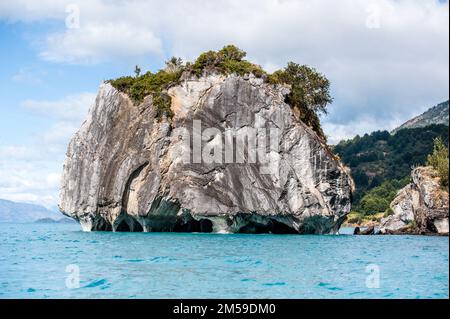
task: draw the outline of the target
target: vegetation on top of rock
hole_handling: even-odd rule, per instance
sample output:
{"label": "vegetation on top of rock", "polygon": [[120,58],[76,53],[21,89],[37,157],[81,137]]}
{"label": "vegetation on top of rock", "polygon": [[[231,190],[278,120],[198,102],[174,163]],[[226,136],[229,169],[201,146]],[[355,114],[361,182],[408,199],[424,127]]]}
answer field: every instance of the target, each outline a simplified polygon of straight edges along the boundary
{"label": "vegetation on top of rock", "polygon": [[136,77],[139,77],[141,72],[141,71],[140,67],[136,65],[135,68],[134,72]]}
{"label": "vegetation on top of rock", "polygon": [[200,54],[200,55],[193,64],[188,63],[186,66],[186,70],[199,76],[200,76],[205,72],[217,72],[223,74],[236,74],[242,76],[248,74],[252,74],[258,77],[262,77],[267,74],[260,66],[243,59],[247,53],[232,45],[228,45],[217,51],[210,51]]}
{"label": "vegetation on top of rock", "polygon": [[183,71],[184,65],[183,61],[181,58],[173,57],[167,61],[165,62],[166,66],[165,71],[169,73],[176,73],[182,71]]}
{"label": "vegetation on top of rock", "polygon": [[167,93],[167,90],[170,85],[177,83],[181,75],[182,71],[174,72],[168,72],[165,70],[161,70],[156,73],[153,73],[149,71],[140,76],[135,77],[128,76],[109,81],[116,89],[129,95],[134,102],[141,103],[146,96],[151,95],[153,99],[153,104],[156,109],[158,118],[162,118],[163,115],[172,116],[170,106],[170,98]]}
{"label": "vegetation on top of rock", "polygon": [[166,116],[172,116],[170,106],[170,98],[167,94],[167,89],[171,86],[177,84],[183,74],[201,76],[207,73],[218,73],[226,75],[235,74],[241,76],[252,74],[259,78],[263,78],[267,83],[288,85],[292,88],[290,94],[286,97],[286,101],[293,109],[298,111],[299,119],[312,128],[325,141],[325,135],[320,127],[319,113],[326,113],[327,105],[332,102],[329,90],[330,83],[325,76],[319,73],[314,69],[307,66],[289,62],[286,68],[269,74],[258,65],[245,60],[246,53],[233,45],[228,45],[217,51],[210,51],[203,53],[192,63],[185,63],[179,58],[173,57],[166,62],[166,68],[155,73],[150,72],[140,75],[141,70],[136,67],[135,71],[136,77],[127,76],[107,81],[118,90],[129,95],[135,103],[141,103],[146,96],[151,95],[159,118]]}
{"label": "vegetation on top of rock", "polygon": [[437,172],[440,179],[440,183],[442,187],[448,190],[449,184],[449,151],[440,137],[434,138],[433,152],[427,156],[427,165],[432,166]]}
{"label": "vegetation on top of rock", "polygon": [[[442,125],[429,125],[431,126],[409,129],[403,129],[392,135],[385,131],[378,131],[341,142],[334,147],[334,152],[339,155],[344,164],[350,167],[355,184],[356,190],[353,196],[353,210],[365,215],[374,213],[375,211],[384,212],[385,202],[377,208],[372,204],[376,194],[370,194],[364,201],[364,205],[361,205],[361,201],[369,191],[383,184],[384,182],[389,181],[395,185],[396,181],[403,181],[404,178],[409,178],[412,166],[426,165],[427,155],[433,151],[433,141],[436,137],[440,137],[445,145],[448,145],[448,126]],[[397,185],[397,190],[402,189],[401,185]],[[383,187],[391,188],[387,184]]]}
{"label": "vegetation on top of rock", "polygon": [[329,91],[330,83],[328,79],[314,69],[307,66],[289,62],[285,69],[277,71],[267,77],[269,83],[278,84],[287,84],[291,86],[291,91],[287,97],[286,102],[293,107],[298,109],[300,120],[312,128],[325,140],[325,135],[320,125],[320,121],[318,115],[320,113],[327,113],[327,105],[333,101]]}

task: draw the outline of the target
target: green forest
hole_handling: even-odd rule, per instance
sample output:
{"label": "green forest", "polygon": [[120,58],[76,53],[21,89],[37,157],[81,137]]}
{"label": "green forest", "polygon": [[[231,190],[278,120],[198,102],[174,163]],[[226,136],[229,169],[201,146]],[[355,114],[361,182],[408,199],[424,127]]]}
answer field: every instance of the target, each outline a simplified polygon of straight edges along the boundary
{"label": "green forest", "polygon": [[380,213],[390,214],[389,204],[395,196],[397,191],[410,182],[410,175],[412,167],[426,164],[428,155],[433,152],[433,140],[439,136],[448,148],[448,125],[431,125],[423,128],[402,129],[395,134],[391,134],[387,131],[378,131],[362,136],[357,136],[349,140],[342,141],[334,147],[334,152],[339,155],[344,164],[351,168],[353,178],[357,189],[353,197],[353,211],[365,216]]}

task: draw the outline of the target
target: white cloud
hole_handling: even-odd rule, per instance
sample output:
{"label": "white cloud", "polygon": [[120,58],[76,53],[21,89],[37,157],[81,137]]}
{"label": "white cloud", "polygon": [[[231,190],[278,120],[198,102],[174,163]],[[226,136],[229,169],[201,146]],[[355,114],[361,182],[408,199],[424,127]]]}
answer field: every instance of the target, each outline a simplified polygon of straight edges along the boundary
{"label": "white cloud", "polygon": [[[271,70],[281,67],[289,60],[314,66],[330,78],[335,102],[326,121],[340,126],[350,121],[358,122],[363,116],[370,116],[379,123],[391,115],[403,120],[422,112],[426,108],[448,98],[449,66],[449,11],[448,3],[442,3],[436,0],[388,0],[366,1],[349,0],[335,1],[324,0],[306,1],[282,0],[224,0],[211,2],[202,0],[182,1],[115,1],[87,0],[41,1],[18,0],[0,3],[0,16],[12,21],[31,21],[51,19],[67,20],[73,12],[66,10],[69,4],[75,4],[79,10],[79,28],[65,28],[43,35],[40,57],[54,62],[91,63],[106,61],[136,61],[137,57],[155,54],[160,61],[165,56],[177,55],[192,60],[202,51],[219,48],[226,43],[234,43],[247,51],[250,58]],[[377,21],[374,29],[371,22]]]}
{"label": "white cloud", "polygon": [[397,127],[399,122],[396,118],[388,122],[384,121],[377,121],[372,118],[365,117],[367,118],[361,118],[356,121],[348,122],[344,124],[338,124],[330,122],[324,121],[323,128],[327,135],[328,143],[334,145],[338,143],[344,139],[350,139],[358,135],[362,136],[367,133],[384,129],[390,131]]}
{"label": "white cloud", "polygon": [[26,100],[21,103],[21,106],[40,114],[61,120],[71,120],[78,123],[80,119],[84,119],[87,114],[89,108],[95,100],[96,94],[91,92],[83,92],[81,93],[69,95],[61,99],[49,101],[47,100]]}
{"label": "white cloud", "polygon": [[0,198],[12,200],[43,204],[52,208],[58,201],[58,195],[64,155],[68,142],[86,117],[88,108],[93,104],[96,94],[87,92],[69,95],[61,99],[52,101],[46,100],[25,100],[21,106],[44,116],[52,122],[46,131],[38,132],[31,142],[23,145],[6,145],[0,146]]}
{"label": "white cloud", "polygon": [[56,62],[83,63],[92,63],[110,60],[112,56],[116,58],[121,57],[127,57],[155,53],[161,53],[162,47],[161,41],[152,32],[145,29],[138,29],[126,24],[117,24],[110,23],[102,25],[93,24],[79,29],[69,29],[63,33],[55,33],[47,36],[46,43],[46,48],[39,54],[43,59]]}
{"label": "white cloud", "polygon": [[59,183],[58,173],[51,171],[55,169],[43,161],[9,161],[1,158],[0,163],[0,198],[9,200],[35,203],[44,205],[48,207],[52,207],[57,203]]}
{"label": "white cloud", "polygon": [[0,18],[4,18],[12,22],[20,21],[31,22],[39,21],[47,19],[60,19],[65,17],[65,7],[67,2],[63,1],[45,0],[22,0],[14,1],[2,0],[0,3]]}
{"label": "white cloud", "polygon": [[47,184],[51,187],[58,187],[60,186],[61,174],[62,173],[51,173],[46,176],[46,180]]}
{"label": "white cloud", "polygon": [[[87,58],[108,58],[116,56],[130,56],[159,52],[163,40],[171,52],[190,58],[194,57],[199,51],[220,46],[229,42],[237,43],[250,51],[262,63],[285,62],[286,58],[297,57],[312,61],[324,60],[325,51],[330,59],[343,54],[348,57],[359,56],[363,53],[374,56],[380,53],[389,56],[398,54],[405,44],[413,44],[418,49],[423,49],[438,36],[448,35],[448,4],[441,4],[437,1],[407,0],[394,1],[390,0],[368,1],[345,0],[333,2],[326,0],[306,1],[284,0],[250,0],[246,1],[226,0],[211,2],[202,0],[184,1],[117,1],[85,0],[43,1],[18,0],[0,5],[0,15],[8,19],[27,21],[54,19],[67,20],[73,14],[66,11],[68,5],[76,5],[79,9],[79,28],[67,28],[47,36],[46,47],[41,53],[43,57],[59,61],[83,61]],[[373,13],[370,8],[377,8],[376,13],[379,24],[379,29],[368,29],[367,21]],[[410,57],[412,52],[403,52],[404,59]],[[391,46],[378,46],[382,42]],[[433,55],[446,53],[434,51]]]}
{"label": "white cloud", "polygon": [[67,122],[61,121],[63,122],[58,122],[53,125],[46,131],[40,135],[46,143],[50,143],[51,144],[60,146],[63,148],[67,146],[67,142],[79,128],[79,126],[73,122]]}
{"label": "white cloud", "polygon": [[20,159],[29,157],[30,153],[30,150],[26,147],[19,145],[7,145],[9,146],[4,146],[0,147],[0,158],[7,158]]}
{"label": "white cloud", "polygon": [[[41,1],[17,0],[13,1],[0,1],[0,19],[30,23],[52,19],[62,22],[63,27],[44,33],[40,39],[39,55],[45,60],[60,63],[100,63],[104,61],[132,64],[140,57],[160,59],[173,55],[192,60],[202,51],[220,48],[223,44],[233,43],[247,51],[249,58],[272,71],[285,65],[289,60],[314,66],[331,80],[334,100],[329,116],[323,119],[325,131],[333,142],[377,129],[389,129],[449,97],[449,5],[435,0],[381,0],[373,1],[343,0],[339,1],[319,0],[227,0],[157,1],[47,0]],[[81,119],[81,115],[91,103],[75,103],[76,97],[61,101],[26,101],[23,106],[57,117],[57,121],[42,137],[48,141],[60,146]],[[68,3],[79,6],[79,28],[64,28],[64,22],[71,13],[66,11]],[[63,107],[69,103],[73,109]]]}
{"label": "white cloud", "polygon": [[41,79],[42,72],[36,72],[36,71],[29,68],[21,68],[17,73],[12,76],[12,79],[14,82],[28,84],[41,84],[42,82],[42,77]]}

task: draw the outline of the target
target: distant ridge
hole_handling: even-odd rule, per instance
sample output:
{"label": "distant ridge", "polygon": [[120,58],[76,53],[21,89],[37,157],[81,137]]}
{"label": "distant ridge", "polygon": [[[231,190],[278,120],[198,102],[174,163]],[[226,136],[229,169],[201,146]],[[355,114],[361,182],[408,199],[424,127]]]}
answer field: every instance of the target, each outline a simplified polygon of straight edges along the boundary
{"label": "distant ridge", "polygon": [[414,128],[425,127],[434,124],[443,124],[449,126],[449,101],[447,101],[439,104],[429,109],[422,114],[414,118],[409,120],[391,132],[393,135],[397,132],[402,129],[409,128]]}
{"label": "distant ridge", "polygon": [[24,223],[33,222],[39,219],[50,218],[58,220],[64,216],[61,213],[51,210],[39,205],[9,201],[9,200],[0,199],[0,222],[13,222]]}
{"label": "distant ridge", "polygon": [[49,223],[54,224],[52,223],[66,224],[71,223],[75,223],[77,222],[73,219],[65,217],[58,219],[46,218],[42,218],[35,221],[35,223],[43,223],[47,224]]}

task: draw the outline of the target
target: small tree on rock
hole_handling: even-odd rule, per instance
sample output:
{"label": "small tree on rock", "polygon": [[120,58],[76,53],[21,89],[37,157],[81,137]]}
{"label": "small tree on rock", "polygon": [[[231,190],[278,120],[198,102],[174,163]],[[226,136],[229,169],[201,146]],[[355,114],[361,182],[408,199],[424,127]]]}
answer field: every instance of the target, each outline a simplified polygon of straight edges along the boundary
{"label": "small tree on rock", "polygon": [[140,76],[141,71],[140,67],[136,65],[135,67],[134,74],[135,72],[135,76],[136,78]]}
{"label": "small tree on rock", "polygon": [[300,112],[300,120],[312,128],[320,136],[324,139],[326,139],[325,135],[321,129],[319,115],[321,113],[327,114],[327,107],[333,100],[330,93],[330,82],[325,76],[318,72],[313,68],[307,66],[289,62],[286,68],[275,72],[269,76],[269,82],[274,84],[285,83],[291,85],[291,91],[285,101],[294,108],[298,108]]}
{"label": "small tree on rock", "polygon": [[166,66],[165,71],[169,73],[175,73],[181,70],[183,66],[183,61],[181,58],[173,57],[167,61],[165,62]]}
{"label": "small tree on rock", "polygon": [[427,156],[427,165],[432,166],[437,172],[440,178],[441,186],[448,189],[449,185],[449,153],[448,149],[440,137],[434,139],[434,143],[433,152]]}

